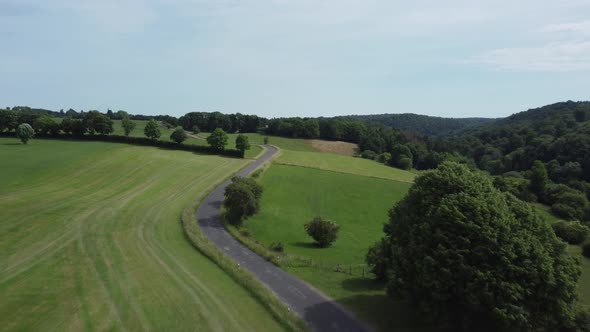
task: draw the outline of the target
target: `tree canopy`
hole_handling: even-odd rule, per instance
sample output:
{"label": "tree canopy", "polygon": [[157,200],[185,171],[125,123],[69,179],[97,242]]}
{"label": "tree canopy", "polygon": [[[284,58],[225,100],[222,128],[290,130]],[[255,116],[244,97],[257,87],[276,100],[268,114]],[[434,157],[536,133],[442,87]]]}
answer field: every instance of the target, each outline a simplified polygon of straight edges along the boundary
{"label": "tree canopy", "polygon": [[153,119],[150,119],[146,125],[144,129],[144,132],[145,136],[153,140],[154,140],[158,139],[161,135],[161,134],[158,123]]}
{"label": "tree canopy", "polygon": [[579,263],[567,253],[565,244],[558,240],[548,224],[537,216],[530,206],[511,195],[500,191],[494,187],[490,178],[479,172],[470,171],[466,166],[455,163],[444,163],[437,170],[429,171],[418,177],[407,195],[390,210],[390,221],[384,228],[386,237],[369,251],[368,261],[376,272],[387,279],[389,295],[408,297],[428,314],[448,324],[450,328],[468,330],[557,330],[572,326],[576,300],[576,284],[580,274]]}
{"label": "tree canopy", "polygon": [[226,133],[223,129],[219,128],[217,128],[207,137],[207,141],[210,146],[215,150],[219,151],[223,151],[224,150],[226,145],[227,145],[228,137]]}

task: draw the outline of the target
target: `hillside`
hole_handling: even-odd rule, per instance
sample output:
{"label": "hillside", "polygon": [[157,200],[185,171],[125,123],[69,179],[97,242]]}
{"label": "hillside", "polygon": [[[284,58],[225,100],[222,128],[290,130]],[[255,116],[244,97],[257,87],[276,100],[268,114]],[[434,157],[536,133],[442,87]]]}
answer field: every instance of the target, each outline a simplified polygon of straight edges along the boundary
{"label": "hillside", "polygon": [[487,123],[494,122],[496,119],[484,118],[449,118],[429,116],[409,113],[403,114],[387,114],[365,115],[356,115],[337,117],[341,119],[362,121],[373,124],[379,124],[396,129],[416,132],[420,134],[435,136],[443,136],[462,129],[472,126]]}

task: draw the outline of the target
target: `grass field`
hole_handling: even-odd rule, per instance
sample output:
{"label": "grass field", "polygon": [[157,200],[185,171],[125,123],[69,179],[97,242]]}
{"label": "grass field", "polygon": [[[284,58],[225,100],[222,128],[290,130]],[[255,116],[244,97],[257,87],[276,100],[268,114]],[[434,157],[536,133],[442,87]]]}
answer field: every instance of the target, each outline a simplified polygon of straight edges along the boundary
{"label": "grass field", "polygon": [[[311,140],[281,137],[277,136],[269,136],[269,144],[277,146],[283,150],[304,151],[316,151],[312,146],[310,142]],[[244,133],[249,139],[250,144],[255,144],[260,145],[264,143],[264,137],[266,136],[256,133]],[[234,142],[238,134],[228,134],[229,139],[227,140],[230,142]],[[199,133],[198,135],[204,138],[208,137],[211,133]]]}
{"label": "grass field", "polygon": [[367,177],[373,177],[399,181],[402,182],[411,183],[416,175],[410,172],[390,167],[374,161],[360,158],[355,158],[333,154],[326,154],[296,151],[283,151],[280,157],[277,159],[277,163],[289,165],[293,165],[313,168],[344,173],[360,175]]}
{"label": "grass field", "polygon": [[244,160],[198,155],[193,153],[97,142],[67,142],[55,140],[32,140],[29,145],[21,145],[14,139],[0,139],[0,251],[0,325],[2,330],[12,331],[21,330],[220,330],[269,331],[282,329],[278,323],[245,289],[240,287],[216,265],[195,250],[184,236],[179,222],[183,209],[202,196],[218,182],[244,165]]}
{"label": "grass field", "polygon": [[[289,271],[300,277],[351,309],[360,317],[382,330],[390,330],[396,328],[417,328],[420,324],[407,310],[405,304],[391,300],[385,294],[384,285],[373,281],[367,271],[363,276],[360,269],[366,269],[364,260],[368,247],[383,236],[383,224],[388,221],[387,212],[393,204],[404,196],[410,186],[408,183],[289,165],[273,164],[264,174],[260,181],[265,189],[261,202],[261,212],[246,222],[246,227],[255,239],[266,245],[275,242],[282,242],[287,253],[312,259],[314,267],[296,265],[284,267]],[[338,239],[333,246],[323,249],[315,247],[311,238],[305,232],[302,225],[318,214],[338,223],[341,227]],[[352,266],[355,270],[354,275],[333,271],[339,264],[345,272]],[[393,312],[387,308],[396,308]]]}

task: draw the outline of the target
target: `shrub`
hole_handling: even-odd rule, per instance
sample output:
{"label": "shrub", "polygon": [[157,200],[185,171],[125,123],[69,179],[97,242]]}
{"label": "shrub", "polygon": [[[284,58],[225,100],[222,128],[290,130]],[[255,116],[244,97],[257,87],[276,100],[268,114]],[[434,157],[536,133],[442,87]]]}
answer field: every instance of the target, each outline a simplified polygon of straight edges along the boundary
{"label": "shrub", "polygon": [[412,159],[409,158],[404,156],[399,159],[396,166],[401,169],[406,170],[410,170],[412,167]]}
{"label": "shrub", "polygon": [[174,141],[179,144],[186,140],[188,136],[187,135],[183,128],[179,127],[175,129],[170,136],[170,139]]}
{"label": "shrub", "polygon": [[269,245],[269,249],[276,252],[284,252],[284,246],[282,242],[274,242]]}
{"label": "shrub", "polygon": [[365,159],[371,159],[371,160],[375,159],[376,155],[377,155],[374,151],[370,150],[366,150],[362,152],[360,156]]}
{"label": "shrub", "polygon": [[259,169],[255,171],[251,174],[251,177],[256,179],[259,178],[263,171],[262,169]]}
{"label": "shrub", "polygon": [[17,137],[21,140],[22,143],[27,144],[29,139],[33,137],[34,135],[34,131],[32,127],[27,123],[23,123],[17,126],[16,133]]}
{"label": "shrub", "polygon": [[367,254],[366,261],[370,268],[371,272],[375,275],[378,280],[385,280],[387,276],[388,272],[390,268],[390,261],[392,256],[391,251],[391,246],[386,238],[382,238],[382,239],[370,247]]}
{"label": "shrub", "polygon": [[590,258],[590,240],[586,240],[582,245],[582,253],[584,257]]}
{"label": "shrub", "polygon": [[381,163],[388,164],[391,159],[391,154],[387,152],[385,152],[380,154],[379,154],[376,159],[377,161]]}
{"label": "shrub", "polygon": [[124,116],[122,119],[121,123],[125,133],[125,136],[129,136],[136,126],[135,122],[131,121],[128,116]]}
{"label": "shrub", "polygon": [[200,133],[200,130],[198,126],[196,125],[192,127],[192,131],[194,135],[195,133],[195,135]]}
{"label": "shrub", "polygon": [[251,237],[251,232],[246,228],[240,228],[239,231],[240,235],[246,237]]}
{"label": "shrub", "polygon": [[340,226],[333,222],[319,217],[315,217],[309,222],[304,225],[304,228],[308,235],[312,237],[317,243],[321,247],[328,247],[337,239],[338,233]]}
{"label": "shrub", "polygon": [[269,137],[267,136],[265,136],[263,140],[265,145],[269,144]]}
{"label": "shrub", "polygon": [[582,243],[587,237],[590,233],[590,228],[583,225],[578,221],[559,221],[551,225],[556,235],[567,243],[575,245]]}

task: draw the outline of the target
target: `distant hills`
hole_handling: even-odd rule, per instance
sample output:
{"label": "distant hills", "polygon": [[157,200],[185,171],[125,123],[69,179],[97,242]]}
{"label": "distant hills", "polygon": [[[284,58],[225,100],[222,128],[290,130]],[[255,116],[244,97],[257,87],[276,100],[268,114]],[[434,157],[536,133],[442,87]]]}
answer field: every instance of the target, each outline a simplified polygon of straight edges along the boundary
{"label": "distant hills", "polygon": [[396,129],[407,131],[412,131],[420,134],[432,136],[444,136],[475,125],[479,125],[496,121],[496,119],[486,118],[449,118],[429,116],[409,113],[403,114],[386,114],[364,115],[355,115],[334,117],[335,119],[360,121],[373,124],[379,124]]}

